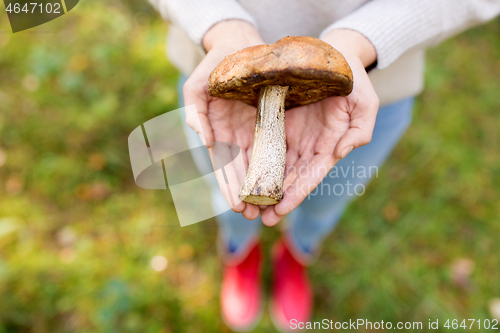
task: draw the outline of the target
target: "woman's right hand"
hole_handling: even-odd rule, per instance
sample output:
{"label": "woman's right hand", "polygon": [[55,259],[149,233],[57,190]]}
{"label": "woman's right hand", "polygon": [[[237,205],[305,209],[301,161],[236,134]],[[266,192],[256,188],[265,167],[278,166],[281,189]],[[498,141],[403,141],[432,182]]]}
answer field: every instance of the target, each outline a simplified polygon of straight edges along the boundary
{"label": "woman's right hand", "polygon": [[195,105],[195,108],[186,108],[186,123],[197,132],[203,144],[207,146],[212,157],[213,152],[211,144],[215,142],[230,142],[236,144],[241,150],[245,165],[229,170],[225,169],[229,182],[234,186],[229,187],[221,174],[216,172],[216,176],[222,191],[227,202],[235,212],[241,212],[246,219],[256,219],[259,214],[259,207],[243,202],[238,199],[239,186],[235,185],[241,183],[248,167],[253,142],[256,108],[239,101],[226,100],[210,96],[208,92],[208,78],[213,69],[229,54],[247,47],[264,43],[256,29],[249,23],[239,20],[229,20],[217,23],[206,33],[203,39],[203,46],[207,50],[207,54],[185,83],[183,89],[185,106]]}

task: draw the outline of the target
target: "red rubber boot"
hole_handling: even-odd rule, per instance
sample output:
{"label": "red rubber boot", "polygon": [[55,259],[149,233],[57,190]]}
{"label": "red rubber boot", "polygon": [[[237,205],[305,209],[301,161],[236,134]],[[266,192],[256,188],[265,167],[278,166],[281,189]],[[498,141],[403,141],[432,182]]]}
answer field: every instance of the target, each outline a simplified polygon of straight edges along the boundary
{"label": "red rubber boot", "polygon": [[312,288],[307,273],[307,269],[293,257],[290,251],[284,241],[280,238],[273,246],[272,252],[273,268],[273,276],[272,293],[270,307],[270,311],[271,317],[276,328],[282,332],[297,332],[296,324],[300,322],[307,322],[311,318],[313,303],[313,295]]}
{"label": "red rubber boot", "polygon": [[259,321],[262,314],[263,305],[262,296],[261,276],[262,264],[262,257],[259,243],[257,243],[243,260],[235,265],[225,264],[224,266],[223,279],[221,291],[221,310],[223,318],[228,327],[235,331],[247,331],[252,329]]}

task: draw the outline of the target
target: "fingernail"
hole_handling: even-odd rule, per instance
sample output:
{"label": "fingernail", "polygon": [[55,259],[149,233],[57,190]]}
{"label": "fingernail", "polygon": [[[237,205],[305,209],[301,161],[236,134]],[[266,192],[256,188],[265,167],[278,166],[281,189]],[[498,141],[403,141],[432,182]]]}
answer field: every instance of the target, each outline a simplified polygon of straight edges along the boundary
{"label": "fingernail", "polygon": [[344,158],[352,151],[354,147],[352,145],[344,149],[344,151],[342,153],[342,158]]}

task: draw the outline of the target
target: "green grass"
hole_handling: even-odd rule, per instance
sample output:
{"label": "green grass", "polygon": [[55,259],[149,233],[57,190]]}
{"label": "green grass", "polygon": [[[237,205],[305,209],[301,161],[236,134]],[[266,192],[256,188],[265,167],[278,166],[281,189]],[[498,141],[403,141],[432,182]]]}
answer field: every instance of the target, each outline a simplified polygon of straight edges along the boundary
{"label": "green grass", "polygon": [[[221,269],[215,250],[216,222],[210,221],[180,229],[168,191],[143,190],[134,185],[127,148],[127,135],[141,123],[177,107],[176,86],[178,74],[163,56],[166,26],[149,8],[133,3],[83,1],[67,15],[34,30],[11,35],[5,15],[0,22],[0,148],[7,160],[0,168],[0,332],[146,332],[156,333],[189,332],[229,332],[220,318],[218,298]],[[310,270],[315,289],[315,320],[326,318],[338,321],[361,318],[373,321],[423,321],[440,319],[441,327],[446,319],[490,318],[487,302],[500,295],[500,43],[500,22],[495,21],[448,41],[428,52],[426,90],[417,100],[413,124],[365,194],[350,207],[336,231],[326,240],[322,257]],[[475,263],[466,287],[455,282],[450,266],[459,259],[467,259]],[[168,258],[168,267],[160,273],[151,269],[150,259],[157,254]],[[267,250],[279,233],[276,229],[264,230],[264,243]],[[256,332],[274,332],[269,316],[265,314]],[[270,267],[266,262],[265,285],[269,291]]]}

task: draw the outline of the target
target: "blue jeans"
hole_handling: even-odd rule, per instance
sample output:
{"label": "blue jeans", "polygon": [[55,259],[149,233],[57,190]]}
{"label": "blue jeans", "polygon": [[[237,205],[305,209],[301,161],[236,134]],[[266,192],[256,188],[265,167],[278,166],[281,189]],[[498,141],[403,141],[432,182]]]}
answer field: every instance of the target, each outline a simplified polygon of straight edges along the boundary
{"label": "blue jeans", "polygon": [[[410,124],[412,119],[412,110],[415,98],[408,98],[379,108],[371,143],[354,150],[345,158],[339,161],[313,192],[293,211],[287,217],[288,227],[285,231],[287,238],[295,249],[305,258],[314,256],[318,251],[322,242],[336,226],[349,203],[358,196],[363,194],[366,186],[373,177],[378,177],[379,167],[383,164]],[[254,239],[258,238],[262,224],[260,217],[254,220],[248,220],[241,214],[230,210],[216,217],[219,226],[221,237],[229,252],[236,255],[247,250]],[[190,147],[197,147],[202,144],[198,136],[189,126],[184,125],[187,139]],[[196,156],[197,167],[202,169],[211,168],[211,163],[207,153],[205,157]],[[216,195],[221,192],[213,190],[212,195],[212,201],[214,206],[227,205],[222,195]],[[179,98],[183,101],[182,88],[186,78],[181,78],[179,86]],[[219,184],[213,183],[212,187]]]}

